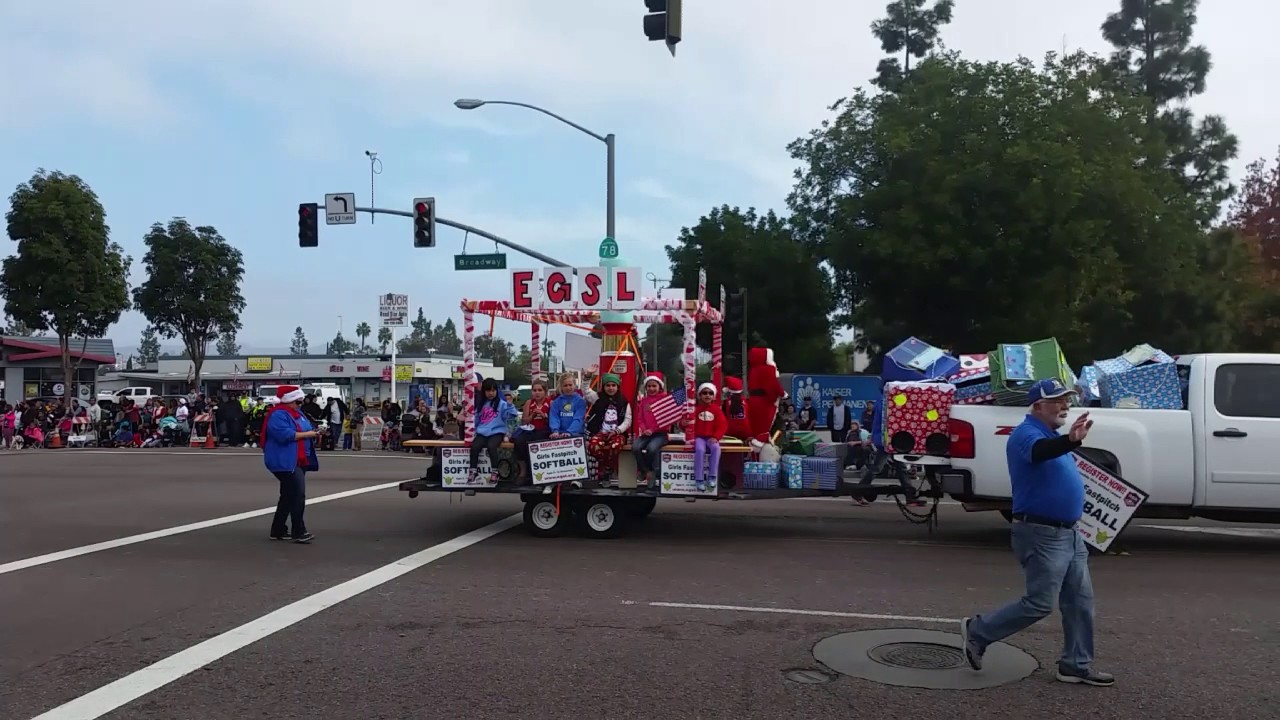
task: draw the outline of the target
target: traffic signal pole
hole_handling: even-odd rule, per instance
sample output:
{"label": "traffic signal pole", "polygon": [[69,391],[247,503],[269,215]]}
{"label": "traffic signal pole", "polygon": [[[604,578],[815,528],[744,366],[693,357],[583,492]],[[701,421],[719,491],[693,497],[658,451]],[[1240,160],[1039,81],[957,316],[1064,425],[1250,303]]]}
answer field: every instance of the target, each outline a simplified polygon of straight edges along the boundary
{"label": "traffic signal pole", "polygon": [[[439,217],[435,217],[435,224],[444,225],[485,238],[514,251],[543,262],[554,267],[573,267],[573,263],[566,263],[539,252],[473,226]],[[382,208],[356,207],[354,211],[374,214],[385,214],[413,218],[415,214],[411,211]]]}

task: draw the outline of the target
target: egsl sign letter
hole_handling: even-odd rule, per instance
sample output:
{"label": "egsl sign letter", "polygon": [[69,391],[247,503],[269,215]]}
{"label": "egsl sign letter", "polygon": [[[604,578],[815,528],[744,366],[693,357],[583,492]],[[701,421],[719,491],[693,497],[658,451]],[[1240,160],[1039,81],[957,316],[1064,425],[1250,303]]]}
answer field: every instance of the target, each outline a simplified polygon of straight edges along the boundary
{"label": "egsl sign letter", "polygon": [[510,272],[510,306],[517,311],[538,309],[587,311],[637,309],[640,305],[639,291],[642,278],[640,267],[587,267],[583,268],[555,267],[542,269],[517,269]]}
{"label": "egsl sign letter", "polygon": [[530,467],[534,484],[543,485],[585,478],[587,465],[584,438],[575,437],[529,443]]}

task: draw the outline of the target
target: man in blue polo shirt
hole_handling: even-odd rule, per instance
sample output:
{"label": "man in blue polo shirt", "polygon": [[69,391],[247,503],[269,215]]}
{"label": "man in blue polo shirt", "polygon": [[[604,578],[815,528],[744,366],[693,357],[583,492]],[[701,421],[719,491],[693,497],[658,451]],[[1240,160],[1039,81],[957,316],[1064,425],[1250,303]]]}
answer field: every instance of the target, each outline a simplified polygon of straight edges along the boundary
{"label": "man in blue polo shirt", "polygon": [[1032,403],[1029,414],[1010,436],[1006,449],[1013,499],[1012,547],[1026,578],[1025,596],[988,615],[969,616],[960,621],[964,655],[974,670],[981,670],[984,651],[991,644],[1019,632],[1051,614],[1057,602],[1063,621],[1064,645],[1055,676],[1060,682],[1107,686],[1114,685],[1114,676],[1092,669],[1094,608],[1092,583],[1088,567],[1088,548],[1074,526],[1083,514],[1084,487],[1071,452],[1081,446],[1093,424],[1087,410],[1072,423],[1066,436],[1057,432],[1067,423],[1073,391],[1056,378],[1036,382],[1028,392]]}

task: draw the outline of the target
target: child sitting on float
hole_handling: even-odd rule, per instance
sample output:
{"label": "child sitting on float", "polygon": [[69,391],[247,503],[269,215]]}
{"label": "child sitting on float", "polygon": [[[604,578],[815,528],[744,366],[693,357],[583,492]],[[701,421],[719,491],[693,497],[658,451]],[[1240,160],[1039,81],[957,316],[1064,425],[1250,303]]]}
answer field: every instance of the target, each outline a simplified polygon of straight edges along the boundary
{"label": "child sitting on float", "polygon": [[597,479],[602,482],[610,472],[615,469],[617,460],[624,443],[624,437],[631,426],[632,418],[630,403],[620,392],[620,378],[616,374],[608,373],[602,376],[602,393],[586,415],[585,428],[589,436],[587,450],[596,459]]}

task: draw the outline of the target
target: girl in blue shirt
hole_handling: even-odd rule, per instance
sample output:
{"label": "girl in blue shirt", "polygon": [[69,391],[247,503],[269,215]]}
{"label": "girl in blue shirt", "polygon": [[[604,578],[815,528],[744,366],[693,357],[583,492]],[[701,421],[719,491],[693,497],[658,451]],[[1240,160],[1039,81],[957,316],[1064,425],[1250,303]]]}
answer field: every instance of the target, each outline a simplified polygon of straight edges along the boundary
{"label": "girl in blue shirt", "polygon": [[559,393],[551,402],[551,411],[548,418],[552,438],[560,438],[582,436],[584,428],[584,420],[587,408],[587,403],[583,396],[577,392],[576,380],[572,374],[566,373],[560,377]]}
{"label": "girl in blue shirt", "polygon": [[476,409],[475,424],[475,435],[470,447],[470,460],[469,483],[474,483],[478,476],[478,467],[481,449],[487,450],[491,468],[496,472],[498,465],[498,457],[501,445],[507,433],[508,420],[516,416],[517,412],[513,406],[500,396],[496,381],[492,379],[485,379],[481,386],[481,398]]}

